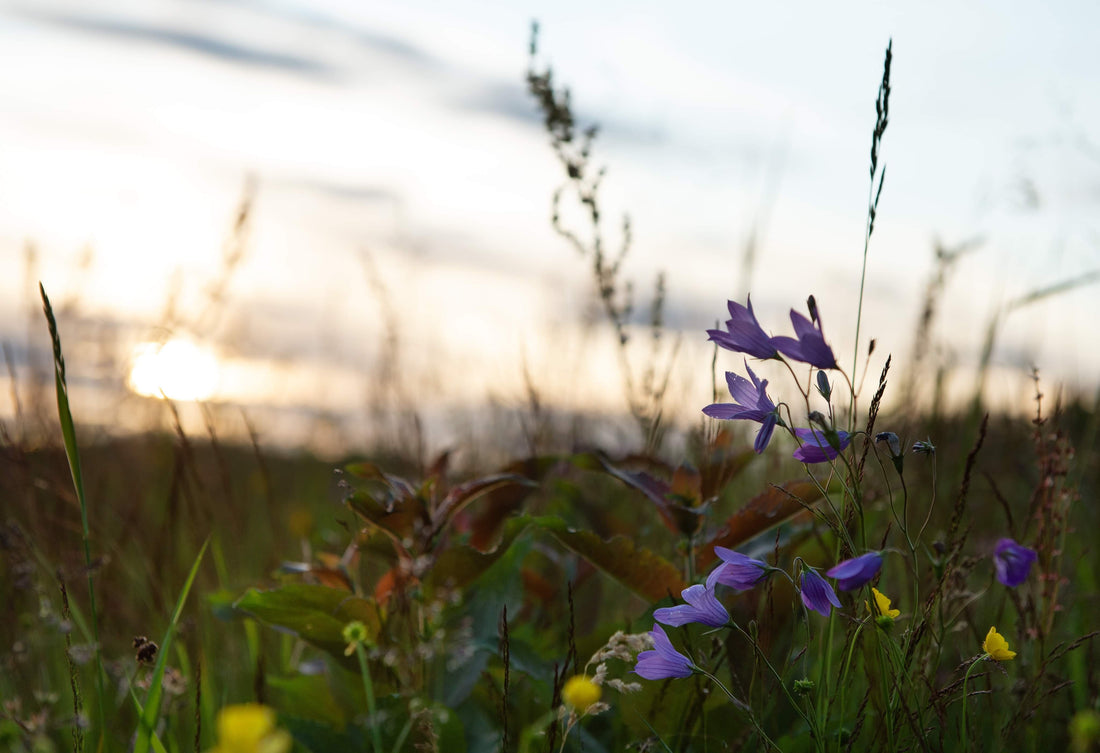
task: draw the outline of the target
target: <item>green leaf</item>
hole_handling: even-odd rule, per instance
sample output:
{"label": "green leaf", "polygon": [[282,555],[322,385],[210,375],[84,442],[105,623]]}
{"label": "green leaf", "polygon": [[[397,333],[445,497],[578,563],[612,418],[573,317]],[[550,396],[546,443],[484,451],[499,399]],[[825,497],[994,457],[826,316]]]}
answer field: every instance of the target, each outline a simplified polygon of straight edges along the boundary
{"label": "green leaf", "polygon": [[167,658],[176,626],[181,616],[183,608],[210,540],[209,536],[204,542],[192,566],[179,596],[169,624],[163,637],[144,706],[140,718],[133,753],[146,753],[155,738],[154,731],[159,720],[163,689],[162,683],[167,663]]}
{"label": "green leaf", "polygon": [[532,519],[534,523],[554,536],[559,542],[614,578],[651,603],[679,593],[686,587],[677,568],[667,560],[650,550],[636,546],[633,540],[623,536],[617,536],[605,541],[591,531],[580,531],[569,528],[561,518],[544,516]]}
{"label": "green leaf", "polygon": [[425,577],[425,582],[433,586],[443,586],[463,588],[473,582],[501,558],[509,549],[514,541],[531,523],[529,518],[518,517],[507,520],[501,537],[494,548],[485,553],[467,545],[453,545],[441,551],[429,573]]}
{"label": "green leaf", "polygon": [[317,675],[297,675],[288,677],[272,676],[268,675],[266,679],[270,705],[276,708],[293,709],[296,716],[324,723],[341,730],[348,723],[347,715],[332,690],[329,677],[323,674]]}
{"label": "green leaf", "polygon": [[345,729],[341,730],[317,721],[287,714],[278,714],[279,725],[288,731],[297,743],[312,753],[361,753],[370,749],[369,736],[358,726],[349,726]]}
{"label": "green leaf", "polygon": [[51,304],[41,281],[40,294],[52,344],[55,370],[55,389],[59,420],[68,463],[76,495],[80,506],[85,560],[93,635],[95,646],[96,680],[98,693],[97,714],[101,735],[105,729],[104,704],[106,697],[104,686],[105,673],[100,649],[98,616],[93,579],[93,569],[90,545],[90,530],[82,471],[74,424],[68,398],[65,362],[59,332]]}
{"label": "green leaf", "polygon": [[250,589],[235,602],[234,608],[256,618],[265,624],[297,634],[302,639],[343,660],[346,643],[342,635],[344,627],[350,622],[358,620],[364,624],[372,636],[376,636],[380,628],[380,622],[377,605],[372,601],[350,594],[346,590],[306,584],[293,584],[270,590]]}

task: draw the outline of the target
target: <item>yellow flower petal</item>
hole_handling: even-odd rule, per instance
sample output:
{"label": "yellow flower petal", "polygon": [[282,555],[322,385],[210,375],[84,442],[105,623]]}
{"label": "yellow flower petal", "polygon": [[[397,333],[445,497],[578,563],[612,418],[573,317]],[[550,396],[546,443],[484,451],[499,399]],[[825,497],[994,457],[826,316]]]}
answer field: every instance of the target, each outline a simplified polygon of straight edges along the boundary
{"label": "yellow flower petal", "polygon": [[872,587],[873,596],[877,607],[877,611],[872,608],[865,600],[865,607],[875,615],[880,615],[887,618],[892,619],[899,617],[901,613],[899,609],[891,609],[891,600],[875,588]]}
{"label": "yellow flower petal", "polygon": [[256,746],[262,738],[274,729],[276,718],[273,710],[260,704],[241,704],[224,707],[218,714],[217,727],[220,747],[231,750],[244,749]]}
{"label": "yellow flower petal", "polygon": [[259,704],[241,704],[224,707],[219,713],[217,721],[218,743],[217,747],[207,753],[289,753],[292,745],[292,739],[286,731],[276,729],[276,715],[274,710]]}
{"label": "yellow flower petal", "polygon": [[584,675],[576,675],[567,681],[561,691],[562,699],[576,710],[583,712],[592,705],[599,701],[601,694],[601,687]]}
{"label": "yellow flower petal", "polygon": [[982,647],[984,652],[997,661],[1005,661],[1013,659],[1017,653],[1009,650],[1007,641],[1002,635],[997,632],[995,627],[991,627]]}

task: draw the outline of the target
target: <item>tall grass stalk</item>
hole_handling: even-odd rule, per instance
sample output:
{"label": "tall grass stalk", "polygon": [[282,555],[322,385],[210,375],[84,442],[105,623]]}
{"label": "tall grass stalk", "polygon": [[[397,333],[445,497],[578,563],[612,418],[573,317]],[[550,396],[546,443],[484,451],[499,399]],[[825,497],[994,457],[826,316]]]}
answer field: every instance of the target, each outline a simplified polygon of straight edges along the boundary
{"label": "tall grass stalk", "polygon": [[52,343],[55,375],[55,388],[59,420],[67,459],[76,495],[80,506],[84,555],[87,574],[96,674],[97,702],[96,707],[100,738],[105,734],[105,715],[103,705],[105,699],[104,680],[105,674],[102,660],[94,583],[94,569],[90,548],[90,530],[82,471],[74,424],[69,404],[63,351],[56,321],[50,301],[41,282],[39,289]]}
{"label": "tall grass stalk", "polygon": [[[885,167],[878,173],[878,156],[882,138],[888,123],[888,110],[890,90],[890,73],[892,58],[892,39],[886,49],[882,78],[876,101],[876,122],[872,140],[870,166],[870,180],[868,198],[868,208],[860,279],[855,336],[853,347],[852,381],[857,383],[856,376],[860,349],[859,340],[869,246],[885,176]],[[850,418],[851,426],[855,426],[854,408],[856,396],[854,390],[851,395],[850,410],[852,414]],[[876,191],[875,184],[876,173],[878,176],[878,186]]]}

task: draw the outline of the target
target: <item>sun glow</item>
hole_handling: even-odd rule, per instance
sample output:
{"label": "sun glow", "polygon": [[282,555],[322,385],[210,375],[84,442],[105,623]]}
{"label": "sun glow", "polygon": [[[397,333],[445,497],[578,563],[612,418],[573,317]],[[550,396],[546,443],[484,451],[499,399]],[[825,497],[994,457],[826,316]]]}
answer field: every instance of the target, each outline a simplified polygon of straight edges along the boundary
{"label": "sun glow", "polygon": [[194,401],[207,400],[213,396],[217,387],[219,376],[218,360],[213,353],[186,339],[172,339],[165,343],[144,342],[134,348],[128,383],[128,388],[141,395],[183,401]]}

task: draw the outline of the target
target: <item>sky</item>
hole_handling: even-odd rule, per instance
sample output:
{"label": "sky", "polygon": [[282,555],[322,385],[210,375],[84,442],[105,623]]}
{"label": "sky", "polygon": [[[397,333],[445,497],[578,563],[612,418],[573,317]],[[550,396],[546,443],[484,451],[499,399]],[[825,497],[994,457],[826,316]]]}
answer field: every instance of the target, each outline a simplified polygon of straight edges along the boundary
{"label": "sky", "polygon": [[[243,409],[265,432],[292,441],[320,414],[334,418],[356,442],[372,406],[395,400],[436,416],[466,415],[484,405],[520,408],[532,383],[551,405],[596,414],[618,413],[625,405],[613,336],[591,322],[593,284],[586,263],[550,227],[550,196],[564,181],[524,85],[531,20],[540,21],[538,66],[569,87],[579,120],[600,124],[593,161],[607,167],[600,203],[610,244],[623,214],[632,218],[633,242],[624,267],[642,305],[658,272],[667,275],[669,342],[679,335],[669,413],[690,426],[711,396],[711,354],[703,332],[749,292],[766,330],[786,333],[788,312],[814,293],[837,353],[852,354],[867,201],[870,137],[885,45],[893,44],[890,120],[881,152],[888,173],[868,257],[861,342],[879,341],[873,374],[889,352],[901,374],[931,365],[906,362],[936,246],[975,245],[952,269],[934,333],[937,357],[953,365],[963,386],[991,317],[1002,312],[990,388],[1002,402],[1029,410],[1031,364],[1053,385],[1092,390],[1100,367],[1090,323],[1100,314],[1098,291],[1088,284],[1023,307],[1012,305],[1029,293],[1100,270],[1097,205],[1100,201],[1100,55],[1091,37],[1100,19],[1096,3],[850,3],[842,11],[816,3],[698,3],[685,10],[660,3],[388,2],[229,0],[77,3],[48,0],[0,5],[0,331],[15,372],[25,380],[46,351],[36,298],[39,279],[59,306],[70,368],[87,392],[87,420],[109,421],[136,391]],[[246,197],[252,210],[235,246],[233,220]],[[442,444],[463,431],[455,418],[435,424]],[[743,251],[750,236],[756,240],[755,262],[746,274]],[[740,358],[723,353],[718,369],[742,369]],[[0,399],[0,418],[16,410],[11,396]],[[641,332],[631,358],[645,360]]]}

